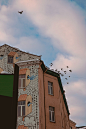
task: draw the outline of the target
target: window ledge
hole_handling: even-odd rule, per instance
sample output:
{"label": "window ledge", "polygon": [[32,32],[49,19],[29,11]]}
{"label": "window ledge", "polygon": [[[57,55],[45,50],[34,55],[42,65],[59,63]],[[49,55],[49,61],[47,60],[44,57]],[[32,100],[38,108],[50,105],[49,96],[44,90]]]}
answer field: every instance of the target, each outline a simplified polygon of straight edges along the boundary
{"label": "window ledge", "polygon": [[9,64],[13,64],[14,63],[6,62]]}
{"label": "window ledge", "polygon": [[22,118],[27,116],[25,115],[23,116],[18,116],[18,118]]}
{"label": "window ledge", "polygon": [[51,94],[47,93],[50,95],[54,96],[54,94]]}
{"label": "window ledge", "polygon": [[49,121],[55,123],[57,122],[54,121]]}
{"label": "window ledge", "polygon": [[27,87],[22,87],[24,88],[17,88],[20,89],[25,89]]}

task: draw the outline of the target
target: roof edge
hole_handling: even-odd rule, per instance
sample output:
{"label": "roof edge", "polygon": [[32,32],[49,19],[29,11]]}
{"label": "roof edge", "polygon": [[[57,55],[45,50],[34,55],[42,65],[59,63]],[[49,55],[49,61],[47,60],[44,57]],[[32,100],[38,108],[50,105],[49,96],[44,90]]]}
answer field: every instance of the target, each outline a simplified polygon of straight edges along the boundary
{"label": "roof edge", "polygon": [[40,54],[40,56],[33,54],[31,54],[27,52],[25,52],[15,47],[13,47],[7,44],[5,44],[1,46],[0,47],[4,46],[8,46],[17,50],[24,53],[35,56],[40,57],[42,56]]}

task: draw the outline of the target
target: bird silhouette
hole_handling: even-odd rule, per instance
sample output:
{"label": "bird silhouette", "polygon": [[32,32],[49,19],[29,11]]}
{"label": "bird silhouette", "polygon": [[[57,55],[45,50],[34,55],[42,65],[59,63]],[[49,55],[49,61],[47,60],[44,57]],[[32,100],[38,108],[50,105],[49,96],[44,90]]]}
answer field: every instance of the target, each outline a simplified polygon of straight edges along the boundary
{"label": "bird silhouette", "polygon": [[36,76],[32,75],[31,78],[28,74],[27,79],[33,80],[37,75]]}
{"label": "bird silhouette", "polygon": [[23,13],[23,11],[18,12],[20,11],[17,12],[21,14]]}
{"label": "bird silhouette", "polygon": [[63,70],[63,68],[60,69]]}
{"label": "bird silhouette", "polygon": [[63,72],[66,74],[66,71]]}
{"label": "bird silhouette", "polygon": [[49,65],[52,66],[54,64],[52,63]]}
{"label": "bird silhouette", "polygon": [[70,76],[69,75],[69,77],[70,77]]}
{"label": "bird silhouette", "polygon": [[68,70],[71,72],[72,72],[72,70]]}
{"label": "bird silhouette", "polygon": [[68,81],[67,84],[69,84]]}
{"label": "bird silhouette", "polygon": [[62,73],[61,76],[64,76]]}
{"label": "bird silhouette", "polygon": [[29,102],[28,102],[28,106],[31,106],[29,105],[33,103]]}
{"label": "bird silhouette", "polygon": [[68,79],[66,78],[65,78],[66,80]]}
{"label": "bird silhouette", "polygon": [[67,68],[69,68],[68,65]]}
{"label": "bird silhouette", "polygon": [[60,73],[60,71],[57,72]]}
{"label": "bird silhouette", "polygon": [[57,71],[57,70],[58,69],[54,70]]}

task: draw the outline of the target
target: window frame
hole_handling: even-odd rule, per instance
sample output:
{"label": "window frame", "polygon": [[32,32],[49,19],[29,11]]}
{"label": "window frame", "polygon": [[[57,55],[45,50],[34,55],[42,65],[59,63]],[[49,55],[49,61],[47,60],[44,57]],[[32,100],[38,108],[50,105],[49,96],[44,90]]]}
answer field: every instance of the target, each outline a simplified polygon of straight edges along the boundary
{"label": "window frame", "polygon": [[[8,56],[8,63],[13,64],[13,62],[14,56]],[[9,61],[10,59],[10,63]],[[12,58],[12,59],[11,60],[11,58]],[[11,61],[12,61],[12,62],[11,63]]]}
{"label": "window frame", "polygon": [[[23,101],[25,102],[25,104],[20,104],[18,103],[17,110],[17,117],[22,117],[26,116],[24,115],[26,114],[22,115],[22,109],[23,105],[25,108],[26,105],[26,101],[24,100],[22,100],[17,102],[24,102]],[[21,108],[20,111],[21,109],[20,116],[18,116],[18,107],[20,107]],[[24,112],[25,112],[25,111],[24,110]]]}
{"label": "window frame", "polygon": [[[26,88],[26,79],[26,74],[24,74],[20,75],[19,76],[19,80],[21,80],[21,87],[19,87],[20,84],[18,82],[18,89],[22,89]],[[25,85],[24,83],[25,87],[23,87],[23,86],[23,80],[25,80]],[[21,77],[23,76],[22,75],[25,76],[25,77]]]}
{"label": "window frame", "polygon": [[[53,83],[53,82],[48,81],[48,90],[48,94],[54,96]],[[50,82],[51,84],[50,86],[49,84]],[[51,89],[52,86],[52,91]]]}
{"label": "window frame", "polygon": [[[51,123],[52,122],[55,122],[55,107],[49,106],[49,119]],[[52,113],[54,112],[54,121],[53,121],[53,117]],[[53,111],[51,110],[50,109],[51,108],[53,108]],[[51,117],[51,121],[50,119]],[[50,115],[51,115],[51,116],[50,117]]]}

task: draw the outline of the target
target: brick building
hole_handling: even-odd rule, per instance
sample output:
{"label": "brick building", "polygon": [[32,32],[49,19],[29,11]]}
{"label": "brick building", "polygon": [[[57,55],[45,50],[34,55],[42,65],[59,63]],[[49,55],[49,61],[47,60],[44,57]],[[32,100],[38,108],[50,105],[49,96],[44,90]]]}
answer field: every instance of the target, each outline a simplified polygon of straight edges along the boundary
{"label": "brick building", "polygon": [[65,92],[63,89],[63,88],[59,74],[57,72],[53,71],[46,67],[44,63],[41,59],[41,56],[34,55],[26,52],[24,52],[18,49],[5,44],[5,45],[0,46],[0,72],[5,71],[9,73],[14,73],[14,68],[15,62],[19,67],[19,78],[18,97],[18,102],[17,125],[17,129],[53,129],[51,128],[58,129],[68,129],[70,128],[69,111],[67,103],[65,96]]}
{"label": "brick building", "polygon": [[70,129],[76,129],[76,123],[74,121],[70,120]]}

